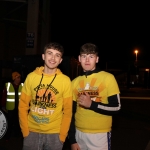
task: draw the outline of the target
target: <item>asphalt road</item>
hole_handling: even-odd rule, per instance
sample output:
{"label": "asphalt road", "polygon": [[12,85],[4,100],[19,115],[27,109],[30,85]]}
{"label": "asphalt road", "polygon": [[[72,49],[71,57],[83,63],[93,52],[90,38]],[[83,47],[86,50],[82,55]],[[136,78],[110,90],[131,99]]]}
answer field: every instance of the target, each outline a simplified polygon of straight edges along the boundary
{"label": "asphalt road", "polygon": [[[112,150],[150,150],[150,143],[148,146],[148,144],[150,140],[150,90],[148,89],[143,89],[136,88],[132,89],[122,89],[120,94],[121,98],[121,110],[118,115],[114,116],[113,116],[112,137]],[[16,138],[12,136],[12,138],[7,143],[4,139],[4,138],[0,139],[0,150],[22,150],[22,139],[20,138]],[[63,150],[70,150],[70,146],[66,140]]]}

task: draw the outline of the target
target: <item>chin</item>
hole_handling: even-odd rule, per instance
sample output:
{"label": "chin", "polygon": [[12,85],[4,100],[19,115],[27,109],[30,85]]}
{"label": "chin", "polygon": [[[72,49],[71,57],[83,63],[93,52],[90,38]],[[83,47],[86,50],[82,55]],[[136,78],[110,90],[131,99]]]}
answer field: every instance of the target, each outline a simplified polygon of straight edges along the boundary
{"label": "chin", "polygon": [[91,69],[84,69],[84,72],[91,71]]}
{"label": "chin", "polygon": [[53,66],[48,66],[49,69],[55,69],[57,67]]}

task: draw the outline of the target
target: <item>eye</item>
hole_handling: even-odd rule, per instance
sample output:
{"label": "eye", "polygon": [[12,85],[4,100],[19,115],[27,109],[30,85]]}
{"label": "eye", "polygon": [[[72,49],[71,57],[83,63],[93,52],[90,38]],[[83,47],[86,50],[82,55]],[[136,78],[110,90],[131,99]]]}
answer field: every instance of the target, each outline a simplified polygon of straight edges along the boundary
{"label": "eye", "polygon": [[87,57],[85,55],[81,55],[82,59],[83,58]]}
{"label": "eye", "polygon": [[90,55],[90,58],[95,58],[95,55]]}
{"label": "eye", "polygon": [[52,52],[48,51],[47,53],[48,55],[52,55]]}
{"label": "eye", "polygon": [[56,54],[56,57],[60,58],[61,57],[60,54]]}

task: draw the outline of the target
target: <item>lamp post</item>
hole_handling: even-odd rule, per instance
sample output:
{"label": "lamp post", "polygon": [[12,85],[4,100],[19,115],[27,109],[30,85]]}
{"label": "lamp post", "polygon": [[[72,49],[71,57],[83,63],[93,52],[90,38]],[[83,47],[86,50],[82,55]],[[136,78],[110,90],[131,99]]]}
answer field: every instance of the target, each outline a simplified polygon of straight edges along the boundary
{"label": "lamp post", "polygon": [[137,58],[138,50],[133,51],[135,52],[136,56],[136,61],[137,63]]}
{"label": "lamp post", "polygon": [[136,79],[136,83],[138,86],[139,75],[137,62],[137,58],[138,50],[133,51],[135,52],[136,56],[135,64],[136,72],[135,71]]}

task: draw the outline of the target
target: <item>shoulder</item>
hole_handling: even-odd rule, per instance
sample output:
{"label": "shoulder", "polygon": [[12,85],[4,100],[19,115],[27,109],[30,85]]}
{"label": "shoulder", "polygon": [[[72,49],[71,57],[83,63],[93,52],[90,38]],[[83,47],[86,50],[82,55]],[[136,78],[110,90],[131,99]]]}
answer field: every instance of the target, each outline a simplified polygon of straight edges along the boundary
{"label": "shoulder", "polygon": [[70,77],[62,73],[62,74],[59,75],[60,79],[64,81],[68,81],[71,82]]}
{"label": "shoulder", "polygon": [[111,73],[104,71],[100,71],[98,74],[102,76],[114,77],[115,76]]}
{"label": "shoulder", "polygon": [[37,74],[33,72],[30,72],[26,77],[23,83],[25,83],[23,84],[27,83],[29,84],[33,82],[31,81],[34,81],[36,75],[37,77]]}
{"label": "shoulder", "polygon": [[31,72],[26,76],[29,77],[30,77],[36,74],[35,72]]}
{"label": "shoulder", "polygon": [[5,86],[12,85],[14,84],[11,82],[6,82],[5,85],[7,85]]}
{"label": "shoulder", "polygon": [[79,76],[77,77],[72,80],[72,84],[78,84],[79,78],[80,80],[81,76]]}
{"label": "shoulder", "polygon": [[31,73],[27,74],[26,79],[31,79],[37,74],[34,72],[29,72]]}

